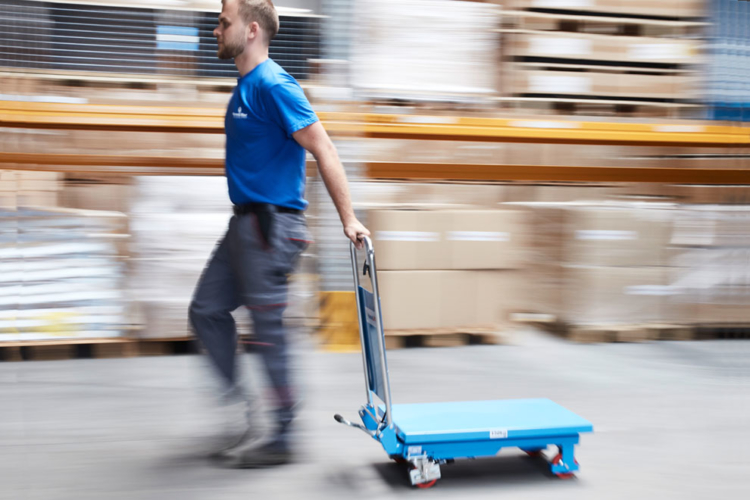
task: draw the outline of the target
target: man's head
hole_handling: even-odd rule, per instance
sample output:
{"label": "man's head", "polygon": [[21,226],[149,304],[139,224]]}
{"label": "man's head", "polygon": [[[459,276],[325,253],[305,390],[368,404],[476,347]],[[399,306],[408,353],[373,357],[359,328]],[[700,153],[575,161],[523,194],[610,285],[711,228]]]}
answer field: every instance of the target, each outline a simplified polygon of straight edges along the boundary
{"label": "man's head", "polygon": [[213,33],[217,40],[219,46],[217,55],[221,59],[233,59],[245,52],[250,46],[259,46],[266,49],[279,30],[279,17],[271,0],[222,0],[223,9],[219,17],[219,25]]}

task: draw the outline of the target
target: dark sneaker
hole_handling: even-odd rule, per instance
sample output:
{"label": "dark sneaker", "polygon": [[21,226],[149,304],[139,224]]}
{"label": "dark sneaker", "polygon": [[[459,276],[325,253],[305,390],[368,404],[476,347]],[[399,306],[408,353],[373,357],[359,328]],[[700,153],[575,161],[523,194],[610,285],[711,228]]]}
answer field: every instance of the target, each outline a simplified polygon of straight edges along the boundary
{"label": "dark sneaker", "polygon": [[263,439],[263,434],[256,430],[255,426],[249,426],[241,436],[226,442],[221,446],[217,446],[209,455],[209,459],[214,460],[222,460],[233,453],[260,447]]}

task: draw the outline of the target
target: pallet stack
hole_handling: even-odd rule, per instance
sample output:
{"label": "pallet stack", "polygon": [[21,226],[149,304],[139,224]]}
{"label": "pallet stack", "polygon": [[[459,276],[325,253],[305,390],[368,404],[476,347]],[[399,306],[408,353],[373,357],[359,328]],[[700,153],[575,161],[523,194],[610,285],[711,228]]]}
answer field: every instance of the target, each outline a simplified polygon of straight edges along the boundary
{"label": "pallet stack", "polygon": [[140,324],[144,325],[139,334],[140,338],[162,339],[185,338],[191,335],[188,325],[188,308],[194,288],[216,243],[226,230],[231,213],[226,198],[226,180],[218,178],[177,177],[140,177],[134,182],[130,213],[133,238],[131,244],[132,260],[128,286],[136,301]]}
{"label": "pallet stack", "polygon": [[497,6],[478,2],[442,0],[381,0],[376,2],[359,0],[354,3],[354,22],[357,29],[352,31],[353,39],[351,51],[351,84],[357,97],[374,101],[392,100],[439,102],[478,102],[494,96],[496,89],[495,75],[492,70],[497,62],[498,35],[496,31],[499,19]]}
{"label": "pallet stack", "polygon": [[0,207],[11,209],[18,207],[54,207],[58,205],[59,193],[63,185],[63,174],[56,172],[0,170]]}
{"label": "pallet stack", "polygon": [[[133,187],[130,216],[133,237],[131,244],[132,257],[127,286],[136,303],[139,321],[142,326],[138,334],[139,339],[183,339],[192,337],[193,333],[188,323],[188,310],[195,287],[216,245],[226,232],[231,214],[231,206],[226,193],[226,179],[218,177],[154,177],[137,177]],[[285,316],[299,324],[312,315],[311,306],[314,301],[315,281],[309,269],[302,270],[290,286],[290,303]],[[234,314],[241,334],[249,333],[252,327],[246,308],[239,308]]]}
{"label": "pallet stack", "polygon": [[710,204],[723,198],[724,189],[718,187],[711,197],[712,187],[694,188],[702,193],[702,199],[693,194],[692,204],[611,201],[551,203],[515,203],[510,205],[530,209],[532,242],[527,273],[530,301],[516,319],[540,324],[577,341],[608,341],[681,340],[729,329],[747,329],[750,324],[750,229],[750,208],[746,205]]}
{"label": "pallet stack", "polygon": [[666,298],[670,276],[669,246],[673,213],[670,204],[647,203],[593,202],[543,203],[519,204],[531,208],[533,242],[528,273],[529,296],[534,298],[526,306],[528,311],[542,314],[547,321],[570,337],[597,340],[645,340],[652,334],[642,326],[666,323],[668,319],[676,320]]}
{"label": "pallet stack", "polygon": [[471,342],[495,342],[502,339],[509,311],[515,310],[523,299],[517,292],[521,286],[522,275],[517,271],[524,266],[527,224],[522,210],[497,210],[497,204],[502,192],[499,186],[483,186],[435,184],[406,187],[411,191],[402,198],[422,201],[411,206],[371,209],[366,216],[376,249],[384,327],[390,346],[419,344],[426,345],[447,345]]}
{"label": "pallet stack", "polygon": [[593,112],[597,111],[664,116],[681,116],[678,112],[689,112],[701,96],[698,72],[701,61],[701,32],[704,5],[702,0],[665,0],[657,2],[638,0],[509,0],[502,3],[504,7],[502,89],[505,99],[510,103],[526,107],[536,106],[568,113],[580,111]]}
{"label": "pallet stack", "polygon": [[0,210],[0,347],[9,343],[90,339],[117,338],[127,334],[128,321],[127,312],[128,303],[124,285],[125,277],[125,265],[120,242],[127,237],[125,215],[120,213],[58,209],[35,209],[19,207],[15,210]]}
{"label": "pallet stack", "polygon": [[672,296],[674,306],[685,320],[706,328],[715,329],[743,327],[747,329],[750,322],[750,205],[685,205],[677,212],[672,240],[674,245],[672,287],[674,292]]}

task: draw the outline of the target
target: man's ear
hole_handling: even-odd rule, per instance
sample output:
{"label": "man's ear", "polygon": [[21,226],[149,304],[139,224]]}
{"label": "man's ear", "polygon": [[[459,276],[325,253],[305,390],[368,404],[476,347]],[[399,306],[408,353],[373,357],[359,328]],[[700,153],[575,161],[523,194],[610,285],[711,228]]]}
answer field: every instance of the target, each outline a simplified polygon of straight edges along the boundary
{"label": "man's ear", "polygon": [[259,36],[260,36],[260,27],[258,23],[257,22],[253,22],[248,25],[248,39],[252,40]]}

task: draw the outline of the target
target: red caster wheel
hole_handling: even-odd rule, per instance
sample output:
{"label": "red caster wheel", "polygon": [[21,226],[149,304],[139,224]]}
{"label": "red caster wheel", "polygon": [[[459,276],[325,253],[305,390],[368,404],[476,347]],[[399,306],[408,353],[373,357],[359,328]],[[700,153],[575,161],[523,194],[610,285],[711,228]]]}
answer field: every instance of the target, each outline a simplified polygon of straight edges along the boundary
{"label": "red caster wheel", "polygon": [[425,483],[416,484],[416,487],[422,489],[427,489],[432,487],[436,484],[437,480],[436,479],[429,482]]}
{"label": "red caster wheel", "polygon": [[534,450],[530,451],[525,451],[525,452],[528,456],[536,458],[542,456],[542,451],[540,450]]}
{"label": "red caster wheel", "polygon": [[[438,479],[434,479],[430,481],[425,483],[419,483],[415,485],[413,485],[420,489],[427,489],[432,487],[436,484],[437,480]],[[410,470],[412,470],[416,468],[414,464],[410,464]]]}
{"label": "red caster wheel", "polygon": [[[554,473],[556,476],[562,479],[569,479],[575,477],[575,473],[571,472],[569,473]],[[552,460],[550,464],[555,465],[559,464],[562,460],[562,455],[563,454],[559,453]],[[578,465],[578,464],[577,460],[574,460],[576,465]]]}

